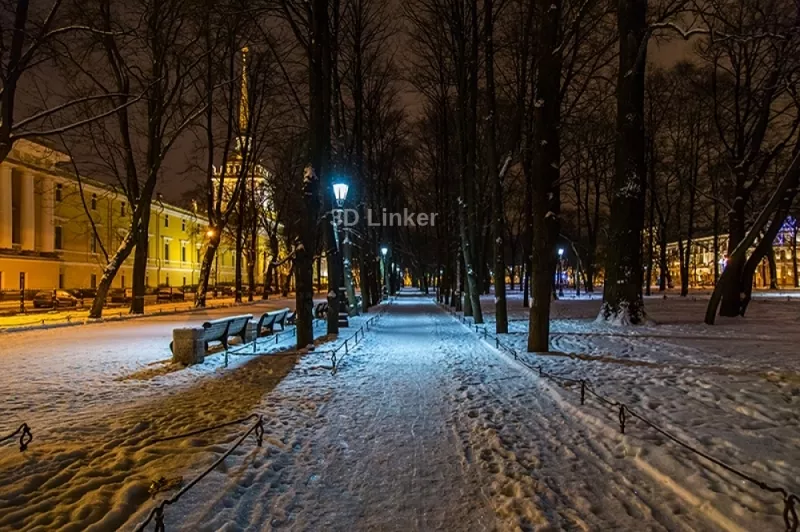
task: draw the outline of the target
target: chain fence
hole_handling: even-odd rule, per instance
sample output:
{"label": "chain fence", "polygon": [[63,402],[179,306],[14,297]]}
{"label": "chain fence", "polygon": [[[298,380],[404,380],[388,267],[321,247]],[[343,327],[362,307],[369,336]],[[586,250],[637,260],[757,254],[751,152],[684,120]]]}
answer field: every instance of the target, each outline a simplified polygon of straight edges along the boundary
{"label": "chain fence", "polygon": [[[349,354],[351,347],[353,348],[363,340],[365,335],[379,318],[386,312],[393,302],[393,299],[389,298],[386,304],[382,305],[377,314],[366,321],[354,334],[350,336],[334,350],[324,351],[329,354],[331,359],[331,373],[335,375],[344,357]],[[338,357],[337,354],[343,350],[345,352]]]}
{"label": "chain fence", "polygon": [[[172,496],[163,500],[151,510],[145,520],[136,527],[136,532],[144,532],[151,523],[155,524],[154,532],[166,532],[165,515],[166,509],[179,501],[181,497],[213,471],[251,435],[255,435],[257,447],[262,447],[265,429],[262,414],[254,413],[242,418],[162,438],[148,440],[146,446],[195,436],[252,421],[248,428],[242,432],[233,445],[229,448],[208,467]],[[391,301],[382,306],[377,314],[367,320],[350,336],[334,350],[316,351],[322,354],[331,354],[331,373],[335,374],[342,359],[354,347],[364,339],[365,335],[373,326],[376,320],[384,314]],[[25,451],[33,438],[31,430],[27,423],[23,423],[13,432],[0,438],[0,444],[18,438],[20,451]],[[305,353],[298,350],[275,353],[255,353],[258,338],[256,340],[240,346],[235,350],[231,350],[231,354],[241,353],[246,355],[259,354],[274,356],[297,356]],[[269,336],[269,342],[275,337],[275,345],[283,338],[296,335],[296,326]],[[315,318],[312,323],[316,330],[326,325],[325,320]],[[251,343],[254,353],[243,353],[251,348]],[[337,359],[337,354],[344,349],[344,354]]]}
{"label": "chain fence", "polygon": [[0,443],[4,443],[11,440],[15,439],[16,436],[19,435],[18,443],[20,452],[26,451],[28,445],[33,439],[32,431],[31,430],[27,423],[23,422],[15,431],[1,438],[0,439]]}
{"label": "chain fence", "polygon": [[531,363],[523,359],[514,347],[506,344],[495,334],[490,333],[487,328],[471,323],[469,319],[448,306],[440,304],[440,306],[486,341],[493,341],[496,349],[501,350],[513,356],[514,360],[522,366],[535,373],[541,378],[545,378],[557,383],[563,388],[573,390],[564,385],[580,386],[580,404],[585,405],[587,394],[616,412],[620,431],[624,435],[629,416],[640,421],[669,440],[755,486],[769,493],[778,494],[782,497],[783,505],[782,515],[787,532],[797,532],[800,525],[797,507],[800,503],[800,497],[783,486],[778,486],[752,476],[712,456],[688,443],[661,426],[656,422],[641,414],[623,402],[604,396],[597,392],[588,379],[567,377],[545,371],[541,365]]}
{"label": "chain fence", "polygon": [[[191,437],[223,428],[240,424],[250,420],[256,420],[247,430],[243,432],[234,444],[212,464],[174,495],[164,500],[152,509],[145,520],[137,526],[136,532],[144,532],[151,522],[155,523],[154,532],[165,532],[165,510],[171,505],[176,503],[185,493],[209,474],[217,467],[252,434],[256,435],[257,447],[262,447],[264,434],[263,417],[259,414],[254,413],[246,417],[208,427],[154,440],[148,443],[153,444]],[[331,355],[331,373],[335,374],[341,361],[350,351],[350,346],[354,347],[363,340],[366,332],[370,330],[376,320],[384,314],[391,303],[391,299],[388,304],[382,306],[378,313],[367,320],[350,336],[334,350],[316,351],[318,353]],[[315,327],[325,325],[325,320],[314,319],[313,323]],[[296,327],[278,334],[291,335],[296,334]],[[344,348],[344,355],[337,359],[336,354]],[[294,356],[301,354],[297,351],[293,351],[287,354]],[[242,348],[250,348],[246,343]]]}
{"label": "chain fence", "polygon": [[247,421],[251,419],[255,419],[254,423],[240,435],[236,442],[208,467],[171,497],[163,500],[151,510],[146,519],[135,528],[136,532],[144,532],[151,522],[155,523],[154,532],[166,532],[164,520],[166,508],[174,504],[187,492],[215,469],[244,442],[247,437],[254,433],[257,446],[262,447],[264,434],[263,417],[258,414],[252,414],[241,419],[186,433],[157,440],[152,443],[167,441],[189,437]]}

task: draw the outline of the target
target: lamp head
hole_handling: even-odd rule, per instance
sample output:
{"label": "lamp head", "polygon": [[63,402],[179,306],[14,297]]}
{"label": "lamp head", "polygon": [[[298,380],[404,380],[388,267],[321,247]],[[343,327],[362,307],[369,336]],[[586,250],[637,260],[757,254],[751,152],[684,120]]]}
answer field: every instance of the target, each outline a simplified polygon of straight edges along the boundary
{"label": "lamp head", "polygon": [[384,247],[381,248],[381,254],[385,257],[388,252],[388,248],[384,246]]}
{"label": "lamp head", "polygon": [[559,248],[558,251],[558,253],[559,257],[563,256],[564,250],[563,248]]}
{"label": "lamp head", "polygon": [[340,207],[346,199],[348,193],[349,187],[346,183],[342,182],[338,182],[333,184],[333,189],[335,198]]}

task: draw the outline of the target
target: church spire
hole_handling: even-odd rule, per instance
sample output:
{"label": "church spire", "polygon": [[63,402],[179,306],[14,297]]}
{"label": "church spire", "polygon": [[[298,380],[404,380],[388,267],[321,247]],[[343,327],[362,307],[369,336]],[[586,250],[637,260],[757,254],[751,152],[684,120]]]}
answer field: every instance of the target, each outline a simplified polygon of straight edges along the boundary
{"label": "church spire", "polygon": [[249,50],[247,46],[242,48],[242,67],[241,90],[239,112],[239,120],[240,134],[244,136],[248,133],[249,111],[248,80],[247,82],[247,54]]}

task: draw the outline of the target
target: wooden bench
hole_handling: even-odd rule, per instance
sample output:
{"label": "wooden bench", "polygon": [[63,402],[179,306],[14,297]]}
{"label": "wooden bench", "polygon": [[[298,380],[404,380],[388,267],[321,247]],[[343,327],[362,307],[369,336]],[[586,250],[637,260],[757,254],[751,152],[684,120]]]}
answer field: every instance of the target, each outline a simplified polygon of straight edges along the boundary
{"label": "wooden bench", "polygon": [[275,326],[279,324],[281,326],[281,330],[285,330],[285,324],[289,311],[288,307],[285,309],[264,313],[258,321],[256,329],[258,336],[265,336],[273,334],[275,331]]}
{"label": "wooden bench", "polygon": [[[246,335],[247,323],[254,317],[251,315],[238,315],[205,322],[202,326],[203,332],[200,339],[204,344],[206,353],[208,349],[209,342],[219,342],[227,352],[228,346],[228,339],[231,337],[237,337],[241,338],[242,342],[246,342]],[[173,341],[170,344],[170,350],[173,351]]]}

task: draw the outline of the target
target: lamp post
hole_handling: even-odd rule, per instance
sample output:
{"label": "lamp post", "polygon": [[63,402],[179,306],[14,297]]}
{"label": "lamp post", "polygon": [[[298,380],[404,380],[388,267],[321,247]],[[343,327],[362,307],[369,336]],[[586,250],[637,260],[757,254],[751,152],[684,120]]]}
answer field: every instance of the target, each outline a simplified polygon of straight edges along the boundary
{"label": "lamp post", "polygon": [[381,252],[383,263],[384,290],[386,290],[388,296],[389,287],[388,286],[388,273],[387,269],[386,258],[388,251],[388,247],[384,246],[381,248]]}
{"label": "lamp post", "polygon": [[559,297],[563,297],[563,282],[562,271],[563,257],[564,249],[559,247],[558,252],[558,258],[559,256],[557,273],[558,277],[558,293]]}
{"label": "lamp post", "polygon": [[[219,273],[219,245],[214,254],[215,262],[214,273],[215,277],[214,282],[215,282],[214,286],[213,297],[217,298],[218,281]],[[216,234],[214,228],[209,228],[206,235],[211,241]],[[211,245],[211,242],[208,243]]]}
{"label": "lamp post", "polygon": [[[340,223],[343,234],[342,245],[342,253],[344,284],[344,289],[350,309],[356,309],[357,307],[353,282],[352,269],[352,252],[349,229],[345,224],[346,220],[344,210],[338,220]],[[333,183],[333,190],[337,205],[341,210],[346,200],[349,189],[349,185],[343,181],[338,181]]]}

